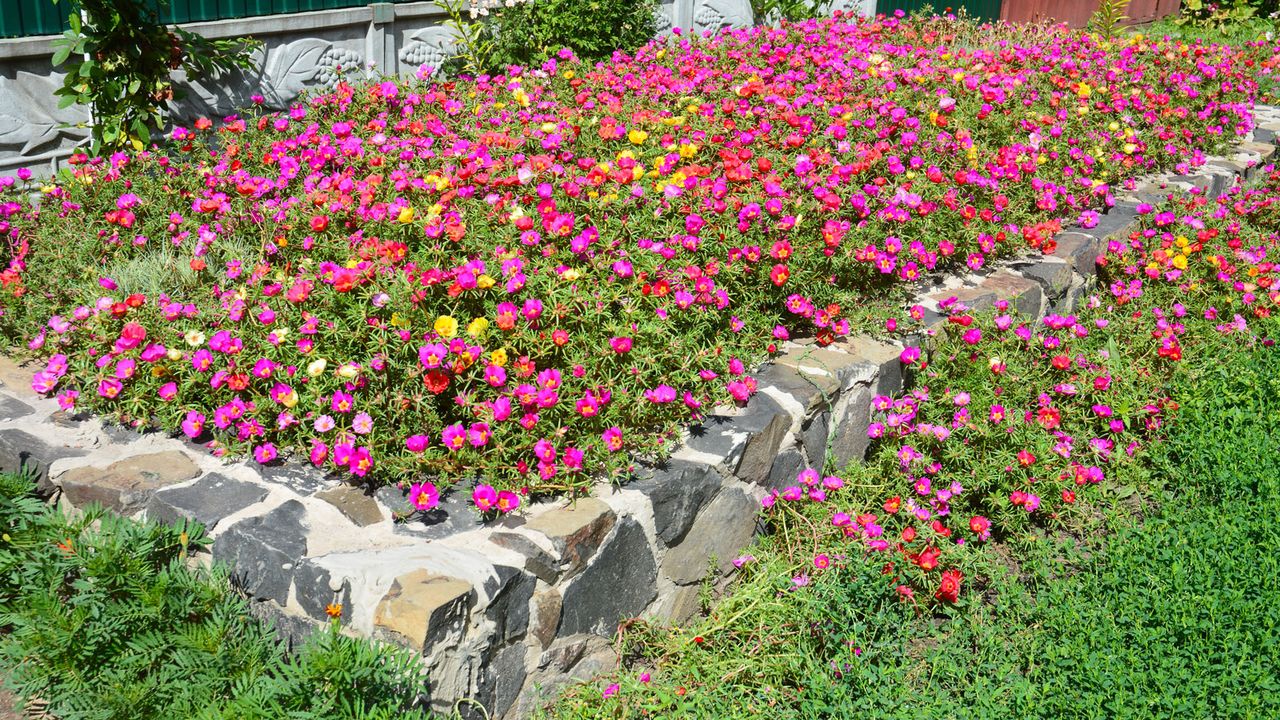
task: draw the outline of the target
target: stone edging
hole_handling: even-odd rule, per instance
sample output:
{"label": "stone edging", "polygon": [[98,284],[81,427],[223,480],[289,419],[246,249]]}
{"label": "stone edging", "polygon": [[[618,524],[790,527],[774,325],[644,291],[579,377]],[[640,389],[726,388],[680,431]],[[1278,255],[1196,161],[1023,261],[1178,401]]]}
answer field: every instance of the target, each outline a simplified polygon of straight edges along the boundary
{"label": "stone edging", "polygon": [[[609,645],[621,617],[646,616],[682,622],[698,612],[702,585],[723,582],[732,571],[732,560],[756,535],[759,500],[792,481],[801,468],[860,460],[866,452],[871,399],[902,390],[901,345],[861,337],[844,339],[825,348],[793,341],[756,375],[760,390],[744,408],[718,408],[661,467],[640,467],[637,480],[622,487],[600,484],[591,498],[533,504],[520,515],[482,525],[462,492],[447,494],[440,509],[399,524],[392,515],[409,509],[402,492],[386,487],[373,496],[301,466],[262,467],[244,462],[225,463],[198,446],[157,433],[140,434],[60,413],[55,402],[30,393],[31,373],[0,357],[0,469],[12,470],[24,462],[40,472],[44,490],[68,507],[98,501],[120,512],[167,520],[194,518],[211,529],[214,559],[229,563],[262,614],[274,620],[283,635],[295,639],[325,620],[327,604],[340,603],[346,628],[418,649],[429,659],[432,704],[445,711],[464,696],[482,703],[494,718],[522,716],[562,685],[610,669],[618,662]],[[1108,239],[1127,236],[1136,221],[1136,204],[1157,200],[1174,188],[1197,187],[1213,195],[1272,161],[1280,128],[1280,108],[1259,106],[1254,134],[1228,158],[1212,158],[1192,175],[1151,177],[1123,195],[1095,227],[1063,230],[1052,255],[1008,260],[985,273],[941,279],[919,291],[930,335],[943,324],[939,303],[953,297],[977,310],[1003,299],[1031,318],[1071,311],[1087,293]]]}

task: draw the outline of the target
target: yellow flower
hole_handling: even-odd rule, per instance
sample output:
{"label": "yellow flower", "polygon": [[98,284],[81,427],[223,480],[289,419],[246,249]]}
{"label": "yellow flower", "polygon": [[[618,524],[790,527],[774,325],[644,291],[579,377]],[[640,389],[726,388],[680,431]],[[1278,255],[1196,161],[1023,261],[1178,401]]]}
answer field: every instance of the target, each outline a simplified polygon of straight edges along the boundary
{"label": "yellow flower", "polygon": [[491,363],[497,366],[505,366],[508,360],[508,356],[505,350],[500,348],[492,352],[490,356]]}
{"label": "yellow flower", "polygon": [[496,281],[494,278],[486,274],[481,274],[477,279],[477,287],[483,290],[487,290],[495,285]]}
{"label": "yellow flower", "polygon": [[580,274],[578,270],[571,268],[562,273],[562,277],[564,280],[572,282],[577,280],[580,278]]}
{"label": "yellow flower", "polygon": [[485,332],[489,326],[489,321],[484,318],[475,318],[467,325],[467,334],[474,338],[477,338]]}
{"label": "yellow flower", "polygon": [[573,79],[576,75],[575,71],[571,70],[567,70],[563,73],[563,77],[568,80]]}
{"label": "yellow flower", "polygon": [[441,316],[434,321],[433,328],[437,334],[444,338],[452,338],[457,334],[458,328],[458,324],[457,320],[450,316]]}
{"label": "yellow flower", "polygon": [[551,122],[544,122],[540,127],[541,131],[545,133],[550,133],[555,131],[557,127],[555,123]]}
{"label": "yellow flower", "polygon": [[408,329],[411,325],[410,321],[402,316],[397,312],[393,312],[389,323],[394,327],[402,329]]}
{"label": "yellow flower", "polygon": [[308,376],[315,377],[324,373],[327,368],[327,362],[323,357],[310,363],[307,367]]}
{"label": "yellow flower", "polygon": [[183,352],[173,347],[169,347],[166,352],[166,357],[171,361],[177,362],[181,360],[184,356]]}
{"label": "yellow flower", "polygon": [[299,401],[299,397],[296,390],[290,389],[289,393],[286,394],[280,398],[280,401],[286,408],[291,409],[297,405]]}
{"label": "yellow flower", "polygon": [[518,104],[522,107],[527,107],[531,104],[531,100],[523,88],[517,88],[513,93],[513,97]]}
{"label": "yellow flower", "polygon": [[1177,269],[1184,270],[1188,267],[1188,258],[1184,255],[1178,255],[1173,258],[1173,264]]}
{"label": "yellow flower", "polygon": [[397,216],[397,221],[403,224],[407,224],[413,221],[415,214],[415,210],[412,206],[401,208]]}
{"label": "yellow flower", "polygon": [[628,132],[627,137],[632,144],[639,145],[644,143],[648,139],[649,135],[646,131],[638,129],[633,129]]}

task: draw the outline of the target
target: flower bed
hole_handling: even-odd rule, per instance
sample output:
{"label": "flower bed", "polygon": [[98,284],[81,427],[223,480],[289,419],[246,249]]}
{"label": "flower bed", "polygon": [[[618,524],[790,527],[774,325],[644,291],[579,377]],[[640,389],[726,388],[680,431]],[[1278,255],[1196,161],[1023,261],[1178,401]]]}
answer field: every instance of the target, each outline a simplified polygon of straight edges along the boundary
{"label": "flower bed", "polygon": [[[1114,47],[1065,31],[882,19],[851,24],[835,19],[655,44],[592,69],[567,56],[534,71],[444,85],[385,82],[316,96],[284,113],[232,118],[175,132],[173,150],[82,161],[32,208],[19,185],[6,205],[3,331],[48,362],[32,386],[63,403],[161,427],[268,464],[293,451],[321,467],[373,481],[482,479],[473,499],[483,511],[510,511],[530,492],[572,490],[627,468],[631,454],[659,453],[704,407],[748,399],[756,385],[746,370],[792,334],[815,335],[821,345],[868,323],[877,302],[924,276],[1029,248],[1049,250],[1062,220],[1092,222],[1118,182],[1155,167],[1194,164],[1204,151],[1248,130],[1252,83],[1246,63],[1230,50],[1134,40]],[[423,481],[413,494],[421,509],[434,505],[439,488]]]}
{"label": "flower bed", "polygon": [[[1185,192],[1158,206],[1139,205],[1140,225],[1105,248],[1096,291],[1076,313],[1027,320],[997,302],[994,312],[976,313],[953,301],[932,352],[908,354],[918,368],[916,387],[899,397],[879,397],[880,420],[868,431],[876,440],[868,463],[849,466],[838,477],[804,469],[794,485],[767,499],[766,515],[777,531],[763,547],[735,561],[747,574],[725,602],[688,630],[641,626],[626,641],[637,666],[569,694],[556,710],[559,717],[675,714],[739,718],[768,709],[776,717],[808,717],[822,708],[860,706],[871,716],[888,716],[901,703],[898,662],[907,684],[926,685],[938,705],[956,704],[948,678],[920,682],[907,668],[956,660],[929,655],[929,648],[953,635],[983,637],[993,614],[1036,616],[1030,594],[1060,584],[1116,516],[1167,503],[1179,517],[1185,497],[1214,497],[1224,477],[1208,473],[1167,476],[1155,471],[1206,466],[1239,468],[1240,458],[1224,459],[1224,447],[1247,452],[1246,444],[1160,450],[1185,401],[1221,408],[1222,365],[1239,360],[1256,373],[1273,364],[1280,296],[1276,208],[1280,193],[1280,173],[1271,165],[1257,186],[1232,188],[1219,200]],[[1030,646],[1026,666],[984,657],[984,673],[1003,673],[1017,686],[1015,698],[989,691],[995,677],[954,669],[982,705],[1025,702],[1037,695],[1028,678],[1060,675],[1085,666],[1092,636],[1067,652]],[[1202,668],[1189,693],[1151,694],[1134,716],[1189,702],[1213,704],[1229,693],[1200,690],[1219,670]],[[1090,678],[1092,698],[1116,714],[1111,671],[1165,686],[1143,663],[1118,660],[1110,671]],[[1162,596],[1163,617],[1116,618],[1122,629],[1148,627],[1148,636],[1178,647],[1182,642],[1159,628],[1183,626],[1186,609],[1171,610]],[[1254,411],[1266,402],[1265,390],[1249,393],[1250,410],[1224,416],[1222,422],[1266,434]],[[1214,587],[1215,599],[1268,616],[1266,600]],[[1249,642],[1223,648],[1240,675],[1253,674]],[[919,629],[938,616],[959,619],[934,637]],[[1244,517],[1254,498],[1225,495],[1222,502]],[[1219,419],[1195,415],[1191,424],[1212,429]],[[1036,701],[1028,715],[1058,717]],[[961,663],[972,662],[977,649],[963,644]],[[1187,541],[1162,538],[1159,542],[1182,549]],[[1075,629],[1051,625],[1049,632],[1070,635]],[[1098,588],[1124,582],[1108,575]],[[1236,483],[1254,478],[1246,469]],[[1139,551],[1122,547],[1125,559]]]}

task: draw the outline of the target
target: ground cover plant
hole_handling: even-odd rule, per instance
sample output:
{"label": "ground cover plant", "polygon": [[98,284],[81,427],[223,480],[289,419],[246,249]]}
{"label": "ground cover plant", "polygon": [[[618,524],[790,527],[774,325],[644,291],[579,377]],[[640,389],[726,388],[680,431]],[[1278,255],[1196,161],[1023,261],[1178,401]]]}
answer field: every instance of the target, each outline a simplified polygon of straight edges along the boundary
{"label": "ground cover plant", "polygon": [[591,67],[565,53],[538,68],[454,83],[381,82],[317,95],[285,112],[231,118],[176,131],[170,149],[83,159],[30,206],[21,182],[10,188],[5,210],[3,334],[45,364],[32,386],[64,404],[167,429],[267,464],[293,452],[323,468],[375,482],[419,480],[414,498],[430,508],[444,483],[478,476],[474,502],[483,511],[511,511],[527,492],[582,489],[595,477],[624,475],[633,454],[659,454],[682,426],[716,403],[745,401],[756,388],[747,371],[789,335],[808,334],[825,344],[857,327],[925,274],[982,267],[999,255],[1049,246],[1061,222],[1093,223],[1118,182],[1155,167],[1186,166],[1250,127],[1251,67],[1233,50],[1135,39],[1107,43],[1059,28],[979,26],[954,20],[882,18],[852,22],[837,18],[659,42]]}
{"label": "ground cover plant", "polygon": [[931,353],[907,349],[903,359],[917,366],[916,385],[900,397],[877,399],[883,418],[868,431],[877,440],[870,461],[833,476],[806,469],[792,487],[765,501],[773,535],[737,562],[744,572],[735,590],[686,630],[636,623],[621,644],[627,664],[619,673],[570,693],[551,711],[556,717],[815,717],[857,712],[872,717],[1144,717],[1180,714],[1209,717],[1274,716],[1280,587],[1276,580],[1277,439],[1272,416],[1280,381],[1277,269],[1280,175],[1273,172],[1256,187],[1234,189],[1216,202],[1192,193],[1158,207],[1140,206],[1142,229],[1109,243],[1096,292],[1077,314],[1030,322],[1005,310],[978,315],[954,303]]}
{"label": "ground cover plant", "polygon": [[173,717],[218,719],[283,718],[426,718],[425,711],[413,708],[423,684],[421,666],[410,653],[340,633],[337,622],[314,633],[295,655],[286,651],[269,627],[250,615],[248,601],[234,591],[223,569],[192,568],[186,561],[210,542],[199,526],[135,522],[93,507],[73,519],[37,499],[30,478],[0,474],[0,656],[8,680],[21,696],[36,699],[54,716],[66,720],[148,719]]}

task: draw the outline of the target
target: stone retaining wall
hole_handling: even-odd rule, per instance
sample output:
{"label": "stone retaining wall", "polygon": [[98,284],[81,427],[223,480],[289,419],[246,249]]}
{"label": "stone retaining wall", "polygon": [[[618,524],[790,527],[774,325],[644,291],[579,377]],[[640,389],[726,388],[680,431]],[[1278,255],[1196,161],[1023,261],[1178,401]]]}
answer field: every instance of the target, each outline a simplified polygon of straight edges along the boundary
{"label": "stone retaining wall", "polygon": [[[858,336],[822,348],[803,342],[786,342],[782,355],[756,373],[760,390],[744,408],[720,408],[688,434],[670,460],[655,466],[639,464],[633,480],[619,486],[600,484],[589,498],[534,503],[515,516],[480,524],[463,489],[446,494],[439,509],[398,520],[411,510],[401,490],[387,487],[372,495],[302,466],[226,463],[192,444],[158,433],[140,434],[59,412],[55,403],[30,393],[31,373],[0,357],[0,469],[14,470],[23,462],[40,472],[44,491],[71,508],[98,501],[120,512],[167,520],[192,518],[212,529],[213,559],[229,564],[263,615],[274,620],[284,636],[296,638],[325,620],[326,605],[340,603],[346,628],[420,650],[430,663],[430,695],[436,707],[448,710],[459,697],[478,700],[494,718],[518,717],[566,683],[612,668],[617,660],[608,643],[622,618],[644,616],[681,623],[698,611],[704,585],[721,586],[756,533],[759,502],[769,492],[792,482],[803,467],[846,464],[864,457],[872,397],[902,390],[901,346]],[[1070,312],[1090,290],[1097,259],[1112,238],[1125,238],[1134,226],[1137,203],[1155,200],[1177,187],[1197,187],[1214,194],[1271,161],[1280,124],[1280,109],[1259,107],[1258,130],[1229,157],[1213,159],[1190,175],[1153,178],[1133,185],[1094,228],[1073,228],[1058,234],[1055,254],[1010,260],[985,273],[939,279],[919,292],[930,334],[942,327],[939,303],[953,297],[978,310],[1004,299],[1028,316]]]}

